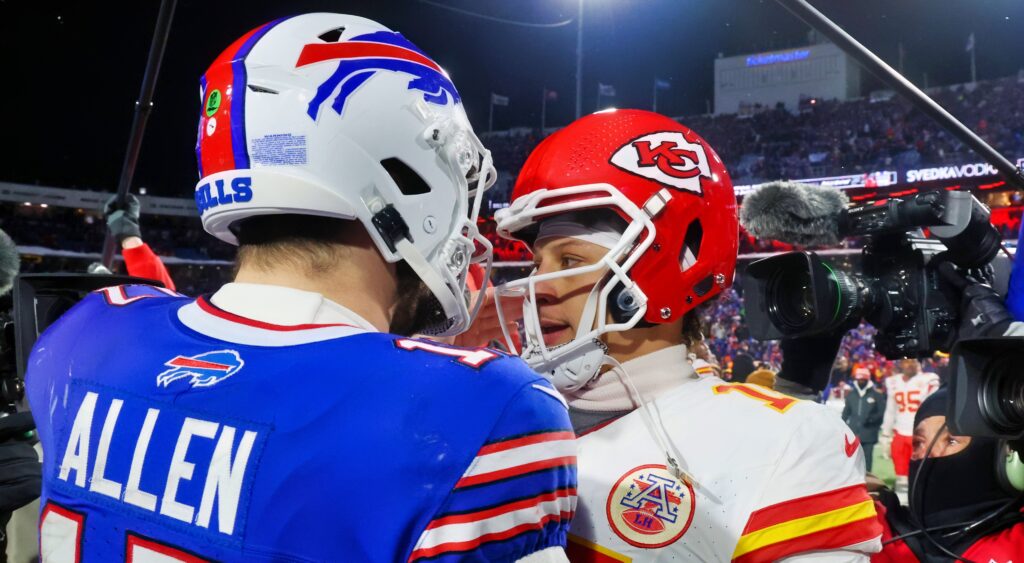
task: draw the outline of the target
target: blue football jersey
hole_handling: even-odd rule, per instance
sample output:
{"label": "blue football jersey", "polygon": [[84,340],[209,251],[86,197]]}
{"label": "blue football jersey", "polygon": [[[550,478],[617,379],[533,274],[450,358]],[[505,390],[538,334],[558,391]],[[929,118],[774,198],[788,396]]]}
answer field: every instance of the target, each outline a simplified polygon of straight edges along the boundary
{"label": "blue football jersey", "polygon": [[41,550],[45,562],[174,561],[513,561],[541,549],[563,545],[576,502],[575,444],[564,401],[546,381],[515,358],[493,350],[456,348],[429,341],[370,332],[344,324],[279,326],[242,318],[217,308],[204,298],[192,299],[149,286],[121,286],[92,293],[41,336],[30,357],[26,385],[44,452],[44,482],[41,501]]}

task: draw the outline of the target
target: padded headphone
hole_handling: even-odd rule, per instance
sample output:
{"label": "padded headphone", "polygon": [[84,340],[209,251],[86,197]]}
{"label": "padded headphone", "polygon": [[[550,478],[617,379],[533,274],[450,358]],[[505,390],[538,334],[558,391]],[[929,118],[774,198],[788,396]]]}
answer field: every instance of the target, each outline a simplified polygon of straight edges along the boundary
{"label": "padded headphone", "polygon": [[996,470],[997,478],[1001,487],[1009,493],[1015,495],[1024,491],[1024,460],[1022,460],[1020,452],[1014,449],[1009,441],[1005,440],[1000,440],[997,447]]}

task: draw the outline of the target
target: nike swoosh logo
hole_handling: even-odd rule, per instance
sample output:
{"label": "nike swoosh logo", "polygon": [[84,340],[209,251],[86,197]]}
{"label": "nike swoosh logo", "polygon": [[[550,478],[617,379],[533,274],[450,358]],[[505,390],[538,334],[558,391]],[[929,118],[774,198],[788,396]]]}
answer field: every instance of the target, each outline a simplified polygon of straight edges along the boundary
{"label": "nike swoosh logo", "polygon": [[845,448],[845,452],[848,457],[852,457],[857,450],[860,445],[860,440],[856,436],[852,442],[849,441],[848,437],[844,435]]}

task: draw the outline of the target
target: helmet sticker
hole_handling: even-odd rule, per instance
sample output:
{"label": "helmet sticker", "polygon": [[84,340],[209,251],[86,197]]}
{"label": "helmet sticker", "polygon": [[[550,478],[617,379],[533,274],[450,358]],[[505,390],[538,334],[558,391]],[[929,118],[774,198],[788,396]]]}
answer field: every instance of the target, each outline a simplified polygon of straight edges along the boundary
{"label": "helmet sticker", "polygon": [[220,107],[221,103],[221,92],[217,89],[213,89],[208,95],[205,107],[205,114],[207,117],[211,117],[216,114]]}
{"label": "helmet sticker", "polygon": [[701,177],[712,177],[704,147],[700,143],[689,142],[681,132],[659,132],[645,135],[629,142],[618,149],[609,160],[611,164],[627,172],[655,181],[668,187],[683,190],[702,195]]}

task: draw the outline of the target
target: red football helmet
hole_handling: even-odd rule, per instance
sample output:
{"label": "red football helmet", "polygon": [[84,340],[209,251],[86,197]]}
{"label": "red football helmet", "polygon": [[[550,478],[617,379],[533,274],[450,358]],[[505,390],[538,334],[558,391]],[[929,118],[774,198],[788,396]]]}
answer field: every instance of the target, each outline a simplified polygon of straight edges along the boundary
{"label": "red football helmet", "polygon": [[[553,365],[580,357],[582,349],[605,333],[632,328],[642,321],[654,324],[672,322],[732,284],[737,256],[738,228],[736,201],[730,179],[720,158],[702,138],[673,119],[651,112],[636,110],[613,110],[585,116],[544,140],[527,159],[515,185],[510,206],[496,213],[497,229],[502,236],[532,243],[540,222],[555,215],[595,209],[611,209],[628,223],[620,242],[598,263],[506,283],[500,293],[525,295],[524,315],[527,343],[523,355],[538,371],[551,372]],[[535,306],[534,284],[544,279],[592,272],[603,268],[609,273],[593,290],[585,313],[573,342],[548,350],[543,342]],[[592,375],[577,373],[559,387],[571,389],[581,387]],[[595,373],[599,365],[580,366],[578,371]]]}

